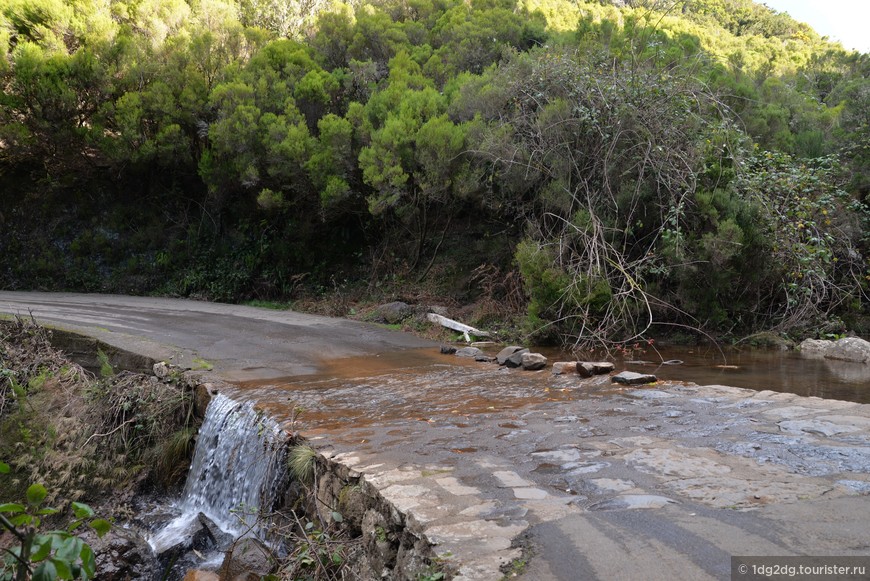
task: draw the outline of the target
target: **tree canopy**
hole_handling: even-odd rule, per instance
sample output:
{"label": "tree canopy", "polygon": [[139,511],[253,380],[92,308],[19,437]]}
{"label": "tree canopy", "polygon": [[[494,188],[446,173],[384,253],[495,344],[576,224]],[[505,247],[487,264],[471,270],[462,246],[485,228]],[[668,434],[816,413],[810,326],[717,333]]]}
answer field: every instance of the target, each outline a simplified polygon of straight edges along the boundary
{"label": "tree canopy", "polygon": [[810,333],[859,325],[868,316],[868,193],[870,189],[870,58],[823,39],[808,26],[750,0],[383,0],[372,2],[244,0],[0,0],[0,203],[0,287],[158,292],[223,300],[290,297],[302,279],[325,290],[339,280],[401,280],[411,287],[439,270],[442,290],[474,296],[467,273],[488,264],[522,279],[528,332],[575,343],[609,345],[650,331],[650,326],[663,321],[733,335],[764,329]]}

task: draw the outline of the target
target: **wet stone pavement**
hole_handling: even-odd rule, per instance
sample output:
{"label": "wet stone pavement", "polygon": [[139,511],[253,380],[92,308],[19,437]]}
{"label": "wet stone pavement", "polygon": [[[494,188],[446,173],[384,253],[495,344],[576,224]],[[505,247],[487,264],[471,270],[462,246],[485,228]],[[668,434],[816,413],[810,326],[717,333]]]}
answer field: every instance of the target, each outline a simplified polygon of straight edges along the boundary
{"label": "wet stone pavement", "polygon": [[461,579],[498,579],[513,566],[527,579],[729,579],[731,555],[870,555],[870,405],[727,387],[665,382],[642,388],[613,386],[608,377],[552,376],[549,370],[526,372],[445,357],[422,357],[392,371],[371,368],[364,360],[343,360],[327,374],[241,386],[241,395],[254,398],[287,428],[303,432],[319,450],[359,472],[426,534],[440,556],[458,566]]}
{"label": "wet stone pavement", "polygon": [[[870,555],[870,406],[762,391],[663,382],[649,388],[616,388],[605,378],[553,377],[549,371],[520,372],[437,354],[437,344],[357,322],[241,306],[162,298],[2,291],[0,312],[31,317],[98,339],[123,350],[192,367],[199,356],[214,364],[214,373],[221,379],[240,382],[234,397],[253,397],[289,429],[302,431],[323,451],[359,471],[435,543],[437,552],[457,565],[464,579],[500,579],[503,565],[519,566],[532,550],[521,577],[535,581],[593,579],[728,579],[730,555]],[[845,374],[841,388],[862,398],[864,368],[836,364],[803,371],[831,384],[835,375]],[[750,386],[774,385],[784,366],[769,365],[770,376],[752,375]]]}

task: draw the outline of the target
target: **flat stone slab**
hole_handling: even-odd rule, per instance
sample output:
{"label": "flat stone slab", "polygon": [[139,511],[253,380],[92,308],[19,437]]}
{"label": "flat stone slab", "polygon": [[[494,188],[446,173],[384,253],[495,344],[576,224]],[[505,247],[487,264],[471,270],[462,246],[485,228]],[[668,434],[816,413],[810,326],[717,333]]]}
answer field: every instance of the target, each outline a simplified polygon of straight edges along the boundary
{"label": "flat stone slab", "polygon": [[810,434],[816,434],[826,436],[832,436],[840,434],[864,431],[864,429],[860,427],[846,423],[836,423],[822,419],[811,419],[809,420],[792,420],[782,421],[778,424],[781,430],[785,432],[798,433],[802,432]]}
{"label": "flat stone slab", "polygon": [[514,488],[513,491],[515,498],[526,500],[541,500],[549,496],[547,492],[539,488],[528,487],[526,488]]}
{"label": "flat stone slab", "polygon": [[656,376],[651,374],[644,374],[628,371],[624,371],[611,377],[611,382],[624,385],[640,385],[654,383],[657,381]]}
{"label": "flat stone slab", "polygon": [[608,478],[597,478],[595,479],[590,479],[589,483],[603,491],[618,492],[623,492],[637,487],[633,481],[620,479]]}
{"label": "flat stone slab", "polygon": [[496,471],[492,474],[500,483],[500,487],[510,488],[519,487],[529,487],[535,484],[521,477],[515,471]]}
{"label": "flat stone slab", "polygon": [[645,399],[649,400],[658,399],[667,399],[676,397],[676,394],[654,389],[650,389],[646,390],[635,390],[625,393],[626,396],[638,399]]}
{"label": "flat stone slab", "polygon": [[480,493],[480,488],[462,485],[455,477],[445,477],[443,478],[436,479],[436,482],[445,489],[448,493],[459,496],[476,495]]}

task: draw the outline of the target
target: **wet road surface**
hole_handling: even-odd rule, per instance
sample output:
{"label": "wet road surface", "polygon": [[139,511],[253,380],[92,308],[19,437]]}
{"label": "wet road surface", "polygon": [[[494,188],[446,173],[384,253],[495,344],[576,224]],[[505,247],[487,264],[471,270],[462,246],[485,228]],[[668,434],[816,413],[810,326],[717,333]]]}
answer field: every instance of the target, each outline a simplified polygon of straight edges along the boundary
{"label": "wet road surface", "polygon": [[[223,377],[239,381],[234,396],[255,399],[281,422],[313,439],[320,450],[359,472],[436,545],[435,550],[458,567],[464,579],[500,579],[503,567],[521,569],[525,579],[729,579],[731,555],[870,555],[870,405],[719,386],[700,386],[671,381],[644,388],[616,388],[604,377],[589,379],[504,369],[437,353],[437,348],[415,338],[356,323],[288,313],[187,301],[0,292],[0,312],[27,313],[114,341],[117,346],[169,353],[182,363],[196,356],[209,360]],[[524,545],[533,553],[523,569]]]}
{"label": "wet road surface", "polygon": [[197,359],[214,366],[214,372],[231,381],[283,377],[316,372],[333,359],[431,345],[431,343],[412,336],[352,321],[278,310],[178,299],[68,293],[49,293],[0,291],[0,313],[25,317],[33,316],[37,321],[67,330],[81,332],[114,346],[181,366],[196,367]]}
{"label": "wet road surface", "polygon": [[520,548],[525,545],[534,555],[522,576],[529,579],[730,579],[731,555],[870,555],[870,405],[772,392],[668,382],[645,388],[616,388],[606,376],[592,379],[513,370],[427,352],[408,352],[403,368],[390,372],[370,370],[364,358],[344,360],[329,374],[279,382],[254,382],[242,385],[237,396],[253,398],[290,429],[301,430],[341,462],[366,475],[392,503],[413,516],[444,558],[457,560],[466,579],[498,579],[502,568],[525,559]]}

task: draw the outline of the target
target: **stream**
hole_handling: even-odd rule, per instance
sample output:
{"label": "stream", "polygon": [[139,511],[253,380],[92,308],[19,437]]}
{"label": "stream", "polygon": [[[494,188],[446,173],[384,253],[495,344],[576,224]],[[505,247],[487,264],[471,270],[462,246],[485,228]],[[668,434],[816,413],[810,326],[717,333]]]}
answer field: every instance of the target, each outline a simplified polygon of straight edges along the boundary
{"label": "stream", "polygon": [[[870,366],[860,363],[804,358],[798,352],[791,350],[741,349],[726,348],[720,351],[714,347],[686,347],[663,346],[634,358],[652,361],[643,365],[626,365],[626,369],[654,374],[661,379],[692,382],[701,385],[718,384],[757,390],[769,390],[800,395],[851,401],[859,403],[870,403]],[[660,361],[683,360],[682,365],[661,365]]]}
{"label": "stream", "polygon": [[[859,403],[870,403],[870,366],[860,363],[805,358],[795,351],[726,348],[721,352],[714,347],[686,347],[662,346],[637,358],[653,361],[644,365],[625,365],[628,370],[655,374],[658,378],[674,381],[688,381],[702,385],[719,384],[758,390],[766,389],[799,395],[851,401]],[[682,365],[662,365],[656,361],[682,360]]]}
{"label": "stream", "polygon": [[[333,361],[324,373],[287,378],[239,383],[238,397],[255,402],[288,429],[335,428],[363,427],[396,422],[462,415],[466,416],[520,408],[548,401],[572,401],[588,397],[591,391],[577,374],[553,376],[550,367],[538,372],[522,372],[458,357],[433,354],[431,349],[368,357],[348,358]],[[658,347],[653,351],[631,353],[629,361],[615,360],[616,368],[654,374],[663,381],[750,388],[870,404],[870,366],[838,361],[807,359],[792,351],[718,349],[703,347]],[[550,362],[575,360],[574,354],[543,349]],[[615,389],[606,384],[597,387],[595,393]],[[681,364],[662,364],[667,361]]]}

